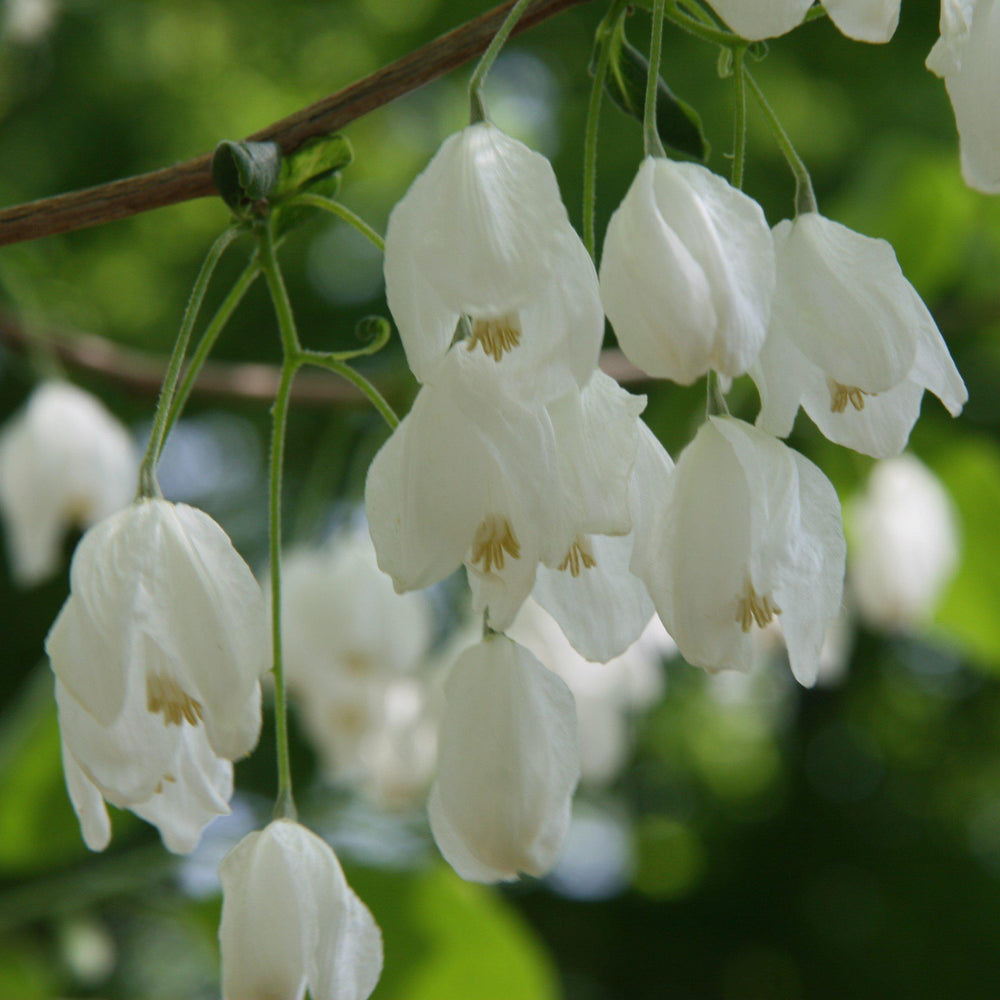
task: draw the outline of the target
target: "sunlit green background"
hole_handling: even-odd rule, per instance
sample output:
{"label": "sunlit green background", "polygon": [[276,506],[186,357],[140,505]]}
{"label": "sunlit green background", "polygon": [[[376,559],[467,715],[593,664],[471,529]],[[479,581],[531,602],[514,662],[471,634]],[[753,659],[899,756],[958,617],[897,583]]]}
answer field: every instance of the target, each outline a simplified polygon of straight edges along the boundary
{"label": "sunlit green background", "polygon": [[[963,562],[931,628],[895,637],[859,630],[843,683],[809,692],[794,688],[784,667],[756,680],[739,698],[723,699],[702,672],[670,661],[663,704],[635,724],[635,759],[617,783],[589,803],[626,829],[633,860],[621,891],[604,900],[574,901],[543,881],[499,891],[461,883],[437,857],[418,818],[370,840],[404,844],[379,865],[347,798],[314,788],[305,799],[324,831],[353,830],[342,850],[352,882],[384,928],[388,964],[376,997],[386,1000],[516,1000],[675,997],[769,1000],[808,998],[994,998],[1000,988],[1000,201],[966,190],[958,173],[956,132],[944,88],[922,65],[936,37],[938,6],[928,0],[903,0],[902,24],[889,46],[853,44],[821,20],[775,42],[755,72],[812,172],[822,212],[860,231],[892,240],[905,272],[929,304],[969,385],[970,403],[957,422],[929,397],[910,447],[947,484],[960,514]],[[0,51],[0,204],[11,204],[144,171],[209,150],[221,139],[241,137],[356,79],[486,8],[482,0],[128,0],[6,0]],[[218,898],[192,896],[150,827],[117,813],[113,845],[102,857],[87,854],[63,787],[50,673],[40,658],[45,634],[67,592],[67,575],[25,593],[0,569],[0,998],[71,996],[174,998],[216,996]],[[0,307],[34,329],[81,330],[158,355],[168,351],[202,254],[228,217],[221,202],[202,200],[79,233],[0,250]],[[552,157],[573,222],[580,222],[582,141],[591,40],[604,5],[593,0],[511,43],[491,77],[488,96],[496,123]],[[465,75],[461,71],[349,126],[357,159],[344,176],[341,198],[377,227],[444,137],[465,123]],[[378,256],[350,229],[319,218],[290,237],[282,254],[303,337],[311,347],[350,347],[358,318],[385,309]],[[290,429],[287,529],[292,540],[319,537],[335,501],[360,498],[365,470],[386,431],[369,410],[301,405],[294,409]],[[200,481],[177,475],[174,496],[200,504],[221,522],[254,567],[264,562],[266,405],[195,396],[189,412],[221,450]],[[716,52],[668,27],[663,73],[674,90],[701,111],[712,146],[711,167],[726,174],[732,141],[733,83],[718,77]],[[625,191],[642,153],[640,127],[609,105],[601,121],[598,232]],[[793,182],[760,116],[751,110],[746,186],[774,223],[792,210]],[[274,362],[280,353],[270,306],[256,287],[219,343],[220,358]],[[650,386],[647,419],[676,458],[704,414],[704,389]],[[873,463],[827,442],[802,418],[791,441],[827,471],[846,501]],[[265,814],[273,791],[273,753],[269,739],[236,771],[244,808]],[[89,373],[78,377],[141,435],[154,399]],[[16,411],[34,378],[23,354],[0,350],[0,420]],[[365,369],[393,386],[393,403],[405,410],[415,388],[395,343]],[[741,416],[755,415],[755,390],[738,382],[731,400]],[[296,761],[303,789],[315,767],[310,750],[297,738]],[[216,302],[241,265],[234,251],[209,295]],[[649,18],[637,12],[629,34],[645,48]]]}

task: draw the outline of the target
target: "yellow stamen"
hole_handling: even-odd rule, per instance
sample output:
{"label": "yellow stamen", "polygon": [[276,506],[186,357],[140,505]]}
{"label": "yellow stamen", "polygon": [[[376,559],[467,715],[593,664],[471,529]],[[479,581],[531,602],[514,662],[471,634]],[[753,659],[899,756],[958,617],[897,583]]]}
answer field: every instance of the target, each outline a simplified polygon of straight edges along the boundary
{"label": "yellow stamen", "polygon": [[838,413],[845,412],[849,403],[857,411],[862,411],[865,407],[865,396],[875,394],[866,392],[857,387],[847,386],[831,379],[829,384],[831,397],[831,412]]}
{"label": "yellow stamen", "polygon": [[195,727],[203,718],[203,709],[201,703],[189,696],[172,677],[151,673],[146,676],[147,698],[147,710],[153,714],[163,713],[165,725],[181,725],[184,720]]}
{"label": "yellow stamen", "polygon": [[499,363],[504,353],[511,350],[519,345],[521,333],[519,322],[516,314],[507,314],[493,319],[475,319],[472,324],[472,333],[468,340],[467,349],[471,352],[479,344],[486,354]]}
{"label": "yellow stamen", "polygon": [[736,618],[741,624],[742,629],[745,633],[749,633],[754,623],[762,629],[770,623],[775,615],[781,614],[781,610],[768,594],[762,596],[758,595],[753,585],[748,582],[746,595],[738,601]]}
{"label": "yellow stamen", "polygon": [[568,570],[574,578],[578,577],[583,569],[590,569],[596,566],[596,560],[587,539],[582,536],[576,536],[566,556],[557,569],[561,571]]}
{"label": "yellow stamen", "polygon": [[473,540],[471,561],[473,565],[482,562],[484,572],[489,574],[495,565],[497,570],[503,570],[505,562],[505,552],[515,559],[520,558],[520,545],[507,519],[494,515],[488,515],[480,525]]}

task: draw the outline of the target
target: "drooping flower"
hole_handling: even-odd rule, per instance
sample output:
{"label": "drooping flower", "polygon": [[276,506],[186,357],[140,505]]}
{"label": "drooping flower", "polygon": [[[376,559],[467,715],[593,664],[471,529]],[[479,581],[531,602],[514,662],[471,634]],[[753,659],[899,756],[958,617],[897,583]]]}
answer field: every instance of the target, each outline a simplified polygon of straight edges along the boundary
{"label": "drooping flower", "polygon": [[391,214],[386,234],[385,269],[387,298],[413,372],[424,383],[434,382],[436,367],[458,335],[464,342],[456,348],[485,355],[547,395],[563,391],[568,380],[583,384],[596,364],[603,332],[603,320],[593,263],[570,223],[549,161],[484,121],[449,137]]}
{"label": "drooping flower", "polygon": [[648,157],[609,224],[600,268],[600,287],[603,304],[623,351],[632,362],[651,375],[689,385],[712,368],[732,378],[746,372],[760,350],[766,334],[775,279],[773,241],[760,205],[701,165]]}
{"label": "drooping flower", "polygon": [[617,777],[626,761],[630,745],[630,717],[656,704],[663,692],[662,658],[676,651],[676,647],[655,614],[635,642],[623,653],[605,663],[595,663],[584,658],[570,645],[558,623],[546,610],[529,597],[508,632],[509,637],[525,647],[565,681],[575,699],[578,723],[581,774],[583,781],[596,785],[607,785]]}
{"label": "drooping flower", "polygon": [[[812,4],[812,0],[707,0],[729,26],[744,38],[756,40],[783,35],[801,24]],[[868,42],[886,42],[890,40],[898,24],[901,0],[826,0],[823,5],[830,19],[843,34],[853,39]]]}
{"label": "drooping flower", "polygon": [[220,527],[200,510],[159,500],[141,500],[90,529],[81,540],[71,564],[71,592],[47,638],[45,646],[55,673],[68,785],[91,847],[106,846],[94,791],[118,806],[129,808],[158,825],[170,849],[191,850],[203,823],[223,811],[232,788],[230,762],[247,754],[256,744],[261,723],[259,678],[270,668],[270,645],[263,596],[251,572]]}
{"label": "drooping flower", "polygon": [[540,564],[532,596],[559,624],[573,648],[586,659],[603,664],[624,653],[644,631],[656,613],[644,583],[629,569],[633,548],[648,545],[651,526],[673,468],[672,460],[646,425],[640,419],[638,449],[629,483],[628,498],[633,529],[625,536],[591,535],[581,536],[570,556],[578,558],[576,564],[551,568]]}
{"label": "drooping flower", "polygon": [[223,1000],[302,1000],[308,990],[311,1000],[364,1000],[374,991],[383,967],[382,935],[369,910],[349,886],[336,855],[324,840],[294,821],[277,818],[264,829],[245,836],[224,858],[219,871],[224,896],[219,933],[221,950]]}
{"label": "drooping flower", "polygon": [[924,388],[934,393],[954,416],[960,413],[968,394],[931,314],[901,271],[891,246],[885,241],[865,237],[814,212],[777,224],[774,234],[778,257],[778,279],[770,330],[757,364],[750,370],[763,402],[756,425],[780,438],[789,435],[800,404],[828,439],[874,457],[887,457],[901,452],[918,415]]}
{"label": "drooping flower", "polygon": [[538,562],[570,568],[581,537],[588,534],[624,534],[629,530],[628,481],[638,444],[638,414],[644,404],[598,373],[581,394],[575,387],[548,407],[522,399],[489,357],[464,351],[452,352],[439,367],[435,383],[423,387],[409,413],[374,459],[366,483],[366,510],[379,564],[400,591],[428,586],[466,563],[479,611],[488,608],[492,627],[504,629],[534,585]]}
{"label": "drooping flower", "polygon": [[0,506],[13,575],[21,585],[33,585],[53,574],[59,565],[64,532],[73,527],[85,529],[127,505],[135,493],[138,462],[128,433],[95,397],[68,383],[50,380],[34,390],[24,409],[7,424],[0,436]]}
{"label": "drooping flower", "polygon": [[440,734],[438,773],[429,801],[430,827],[443,856],[461,876],[471,881],[490,882],[516,879],[520,873],[541,876],[554,865],[569,824],[572,795],[580,775],[575,708],[572,694],[561,679],[543,666],[530,652],[504,636],[494,634],[463,653],[445,683],[446,706]]}
{"label": "drooping flower", "polygon": [[843,584],[845,549],[839,502],[831,484],[813,464],[777,440],[736,419],[714,417],[704,424],[678,460],[654,527],[654,543],[634,551],[632,568],[646,583],[664,625],[688,662],[711,669],[728,668],[749,669],[754,659],[750,632],[779,616],[794,676],[805,686],[814,683],[827,624],[839,613]]}
{"label": "drooping flower", "polygon": [[294,550],[283,559],[282,584],[284,662],[289,688],[329,780],[359,785],[383,805],[406,805],[429,784],[433,768],[436,729],[429,694],[430,678],[422,672],[433,636],[430,606],[422,594],[396,594],[391,579],[378,568],[368,532],[355,531],[337,534],[320,548]]}
{"label": "drooping flower", "polygon": [[944,589],[958,565],[959,544],[954,505],[939,480],[914,455],[906,454],[877,464],[872,470],[865,492],[847,509],[850,542],[848,566],[854,600],[861,615],[870,625],[883,628],[905,628],[920,625],[930,617]]}
{"label": "drooping flower", "polygon": [[801,23],[812,4],[812,0],[708,0],[709,4],[731,29],[744,38],[754,40],[780,36],[790,31]]}
{"label": "drooping flower", "polygon": [[1000,61],[995,57],[1000,43],[1000,4],[993,0],[941,0],[940,37],[927,58],[927,67],[944,79],[954,112],[959,135],[962,173],[968,186],[985,193],[1000,193],[1000,116],[996,113],[1000,98]]}

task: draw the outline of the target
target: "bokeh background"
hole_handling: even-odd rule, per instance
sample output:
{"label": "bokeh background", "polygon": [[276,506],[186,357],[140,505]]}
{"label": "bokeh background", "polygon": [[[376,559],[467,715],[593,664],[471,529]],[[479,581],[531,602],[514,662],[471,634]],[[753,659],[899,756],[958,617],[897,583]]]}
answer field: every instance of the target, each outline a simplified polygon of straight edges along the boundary
{"label": "bokeh background", "polygon": [[[886,996],[995,998],[1000,986],[1000,200],[966,190],[959,175],[954,122],[942,83],[923,67],[937,33],[938,6],[929,0],[904,0],[900,28],[889,46],[853,44],[821,20],[777,41],[754,71],[811,171],[823,214],[893,243],[904,271],[932,309],[971,391],[958,421],[929,397],[909,448],[947,488],[961,541],[961,559],[927,619],[886,625],[853,612],[828,682],[808,692],[796,688],[779,653],[765,651],[751,677],[710,677],[673,657],[662,658],[663,698],[627,718],[628,760],[611,778],[580,793],[571,859],[556,878],[496,890],[461,883],[436,855],[419,808],[392,816],[321,780],[314,749],[294,726],[296,776],[306,818],[332,840],[386,935],[386,973],[374,996],[387,1000],[592,1000],[670,996],[743,1000]],[[6,0],[0,7],[0,203],[11,204],[156,168],[248,134],[369,72],[487,8],[483,0],[141,0]],[[211,828],[193,861],[179,864],[131,814],[115,814],[115,841],[102,857],[87,853],[65,793],[44,637],[68,590],[67,573],[24,591],[0,568],[0,998],[217,996],[217,852],[268,812],[275,764],[268,722],[259,752],[238,766],[234,819]],[[23,330],[62,336],[76,330],[155,357],[168,353],[202,254],[228,217],[221,201],[201,200],[91,230],[0,250],[0,310]],[[582,142],[593,32],[605,5],[594,0],[555,18],[510,43],[489,80],[489,108],[496,123],[552,158],[573,223],[580,224]],[[223,525],[253,567],[265,565],[267,403],[196,394],[166,454],[162,480],[168,497],[201,505]],[[286,528],[290,542],[315,542],[348,517],[385,430],[370,408],[302,402],[291,413]],[[458,72],[350,125],[356,160],[344,174],[341,199],[382,231],[390,209],[445,136],[465,124],[467,72]],[[327,350],[352,346],[360,317],[385,311],[379,256],[347,226],[320,217],[289,237],[282,254],[304,341]],[[667,26],[663,75],[701,113],[712,148],[709,166],[725,175],[732,142],[733,82],[718,77],[716,52]],[[629,185],[642,152],[640,127],[606,102],[600,137],[598,233]],[[774,223],[792,211],[793,181],[761,117],[751,105],[746,187]],[[280,350],[269,302],[255,286],[220,341],[218,359],[274,363]],[[675,458],[705,415],[704,385],[688,388],[637,384],[650,397],[646,418]],[[875,463],[824,441],[803,416],[790,440],[832,477],[851,516]],[[143,440],[155,397],[112,373],[69,369]],[[24,351],[0,346],[0,422],[22,406],[37,378]],[[404,412],[416,390],[396,342],[364,367]],[[222,265],[208,303],[217,302],[242,265],[236,251]],[[754,418],[755,389],[738,381],[730,400],[737,415]],[[649,18],[639,11],[628,22],[633,42],[646,48]]]}

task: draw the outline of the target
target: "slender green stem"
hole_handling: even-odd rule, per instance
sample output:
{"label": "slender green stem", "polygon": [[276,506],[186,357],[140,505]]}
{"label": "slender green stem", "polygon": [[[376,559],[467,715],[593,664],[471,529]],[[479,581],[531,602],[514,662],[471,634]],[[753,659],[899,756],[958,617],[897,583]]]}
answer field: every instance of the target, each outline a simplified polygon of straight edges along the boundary
{"label": "slender green stem", "polygon": [[763,92],[750,72],[744,66],[744,77],[752,90],[765,116],[773,135],[795,178],[796,184],[796,214],[800,214],[817,211],[817,204],[810,176],[804,163],[799,156],[778,118]]}
{"label": "slender green stem", "polygon": [[734,147],[732,173],[732,186],[738,189],[742,189],[744,177],[747,137],[747,110],[745,68],[745,47],[733,50],[733,72],[735,87]]}
{"label": "slender green stem", "polygon": [[377,336],[368,344],[362,347],[336,352],[324,352],[308,350],[302,350],[299,355],[300,360],[304,363],[314,364],[325,367],[327,361],[333,361],[342,362],[376,353],[382,349],[391,337],[392,328],[388,321],[381,317],[370,317],[369,319],[379,321],[379,330]]}
{"label": "slender green stem", "polygon": [[282,486],[285,440],[290,396],[295,374],[301,364],[297,357],[286,355],[272,412],[272,427],[269,486],[269,542],[272,640],[275,710],[276,743],[278,767],[278,789],[274,814],[275,818],[296,819],[297,815],[293,797],[288,733],[286,684],[284,675],[281,618]]}
{"label": "slender green stem", "polygon": [[201,267],[186,308],[163,382],[146,451],[140,467],[138,497],[152,497],[160,495],[155,473],[156,464],[164,443],[170,409],[190,338],[211,277],[218,262],[225,250],[241,231],[238,227],[232,227],[221,234],[212,245]]}
{"label": "slender green stem", "polygon": [[665,9],[665,17],[678,27],[695,37],[707,42],[729,48],[746,44],[743,39],[731,32],[716,28],[697,20],[678,6],[675,0],[668,0],[668,5]]}
{"label": "slender green stem", "polygon": [[164,431],[164,441],[183,411],[202,367],[215,345],[217,339],[249,288],[259,275],[261,269],[257,260],[253,259],[247,266],[221,304],[202,336],[186,368],[174,395],[169,411]]}
{"label": "slender green stem", "polygon": [[286,358],[297,358],[301,350],[292,307],[276,255],[272,228],[270,220],[257,228],[257,240],[260,265],[263,270],[277,318],[283,351]]}
{"label": "slender green stem", "polygon": [[675,0],[676,3],[687,15],[709,27],[719,27],[719,21],[700,3],[695,0]]}
{"label": "slender green stem", "polygon": [[665,0],[653,0],[652,17],[652,28],[649,55],[649,65],[645,98],[643,123],[644,137],[644,150],[646,156],[666,157],[665,151],[658,133],[656,115],[656,105],[662,45]]}
{"label": "slender green stem", "polygon": [[518,0],[515,4],[480,59],[469,81],[470,121],[474,124],[487,119],[482,90],[485,80],[494,62],[513,29],[529,4],[532,0]]}
{"label": "slender green stem", "polygon": [[361,375],[334,355],[310,351],[301,351],[298,357],[301,363],[326,369],[339,374],[358,388],[368,399],[383,417],[391,430],[395,430],[400,422],[398,417],[376,387]]}
{"label": "slender green stem", "polygon": [[707,380],[707,415],[731,416],[722,388],[720,375],[713,369],[709,369]]}
{"label": "slender green stem", "polygon": [[588,106],[584,145],[583,184],[583,203],[582,214],[584,243],[592,259],[596,260],[595,214],[599,122],[605,84],[609,67],[612,45],[612,37],[627,9],[627,0],[615,0],[606,16],[597,29],[599,48],[598,58],[594,70],[592,86]]}
{"label": "slender green stem", "polygon": [[385,248],[384,239],[370,226],[354,212],[335,200],[311,193],[304,193],[295,197],[289,204],[298,204],[312,206],[331,213],[352,226],[383,253]]}

